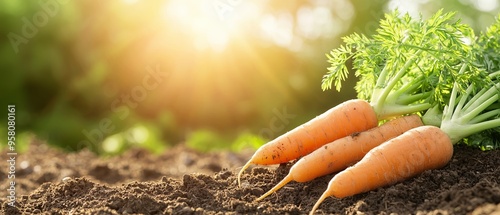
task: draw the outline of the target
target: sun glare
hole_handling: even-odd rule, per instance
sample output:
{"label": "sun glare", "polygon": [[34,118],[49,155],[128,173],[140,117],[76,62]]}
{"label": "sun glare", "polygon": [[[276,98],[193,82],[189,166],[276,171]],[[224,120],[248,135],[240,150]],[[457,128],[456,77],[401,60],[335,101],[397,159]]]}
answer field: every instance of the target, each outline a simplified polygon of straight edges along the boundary
{"label": "sun glare", "polygon": [[138,2],[140,0],[121,0],[125,3],[130,4],[134,4]]}
{"label": "sun glare", "polygon": [[223,2],[221,1],[208,1],[210,0],[198,1],[173,0],[166,2],[164,8],[164,17],[169,25],[173,23],[177,26],[179,30],[184,31],[193,36],[195,46],[198,50],[211,49],[215,51],[223,51],[231,37],[234,37],[237,32],[239,22],[245,18],[245,17],[240,14],[237,16],[231,16],[230,12],[235,12],[237,5]]}

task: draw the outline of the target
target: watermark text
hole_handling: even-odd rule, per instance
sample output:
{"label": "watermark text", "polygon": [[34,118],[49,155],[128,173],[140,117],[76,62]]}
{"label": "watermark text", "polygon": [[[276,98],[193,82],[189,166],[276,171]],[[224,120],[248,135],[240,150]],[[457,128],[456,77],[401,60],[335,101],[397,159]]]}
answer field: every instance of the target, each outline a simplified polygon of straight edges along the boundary
{"label": "watermark text", "polygon": [[7,158],[6,162],[8,163],[7,178],[9,182],[7,190],[8,195],[7,196],[7,205],[14,207],[16,200],[16,184],[15,180],[16,174],[15,176],[16,170],[16,162],[17,154],[15,144],[16,146],[16,109],[15,105],[8,105],[7,108],[8,111],[7,116],[7,141],[8,143]]}

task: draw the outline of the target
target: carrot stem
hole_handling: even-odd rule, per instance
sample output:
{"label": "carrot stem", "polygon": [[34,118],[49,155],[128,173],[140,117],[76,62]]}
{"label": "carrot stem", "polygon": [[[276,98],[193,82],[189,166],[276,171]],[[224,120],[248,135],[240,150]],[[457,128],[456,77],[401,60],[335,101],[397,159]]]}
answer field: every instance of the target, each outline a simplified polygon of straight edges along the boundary
{"label": "carrot stem", "polygon": [[470,124],[474,124],[487,120],[487,119],[500,114],[500,110],[496,109],[497,110],[492,110],[482,114],[476,117],[469,122]]}
{"label": "carrot stem", "polygon": [[495,95],[481,103],[476,108],[462,116],[463,119],[469,121],[470,121],[475,117],[478,115],[489,106],[497,101],[498,101],[498,95]]}
{"label": "carrot stem", "polygon": [[[393,89],[400,80],[408,71],[407,71],[413,63],[415,63],[418,59],[416,56],[423,51],[419,49],[415,54],[415,55],[408,59],[401,69],[397,71],[394,77],[389,80],[386,86],[382,88],[374,89],[371,100],[371,104],[377,114],[377,119],[385,119],[392,116],[401,114],[399,113],[394,113],[387,110],[386,106],[391,105],[387,103],[393,103],[396,101],[388,101],[388,97]],[[384,70],[385,72],[385,67]],[[380,81],[380,76],[379,79]]]}
{"label": "carrot stem", "polygon": [[[458,113],[459,115],[462,111],[462,107],[463,108],[468,96],[472,90],[473,89],[470,85],[466,91],[465,95],[462,96],[454,109],[455,110],[452,116],[452,118],[454,118],[458,117]],[[466,64],[462,64],[462,66],[459,72],[459,74],[463,74],[467,66]],[[459,85],[454,85],[454,87],[457,86]]]}

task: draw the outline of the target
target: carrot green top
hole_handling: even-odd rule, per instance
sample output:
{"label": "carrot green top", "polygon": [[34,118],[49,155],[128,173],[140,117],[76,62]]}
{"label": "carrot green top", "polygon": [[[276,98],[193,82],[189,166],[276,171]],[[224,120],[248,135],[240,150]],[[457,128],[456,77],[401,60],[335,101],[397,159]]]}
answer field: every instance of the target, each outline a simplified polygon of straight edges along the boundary
{"label": "carrot green top", "polygon": [[[443,13],[442,9],[428,19],[414,18],[407,14],[400,14],[397,10],[385,16],[375,34],[369,37],[355,33],[343,38],[345,44],[333,50],[327,55],[330,66],[327,73],[323,78],[322,85],[323,90],[330,89],[334,84],[337,91],[341,89],[341,83],[348,77],[349,71],[347,61],[352,59],[352,67],[359,80],[355,87],[359,98],[369,100],[379,119],[386,119],[391,117],[413,113],[422,113],[430,109],[427,120],[435,122],[430,124],[441,125],[441,122],[451,122],[443,119],[445,107],[450,105],[450,99],[454,91],[456,101],[461,100],[465,104],[482,89],[495,88],[497,80],[495,71],[500,70],[500,41],[500,18],[485,32],[476,37],[471,27],[454,18],[454,13]],[[479,115],[484,112],[500,108],[500,103],[495,101],[474,110],[469,101],[467,108],[471,108],[468,117],[469,123],[478,124],[478,122],[496,119],[500,113],[492,112],[488,115]],[[485,126],[476,126],[473,133],[466,133],[469,135],[486,132],[490,134],[500,134],[499,124],[492,122]],[[489,141],[489,148],[500,148],[500,144]],[[490,97],[498,94],[498,90],[488,91]],[[457,135],[451,139],[460,140],[468,136]],[[453,106],[446,110],[453,109],[455,114],[461,112]],[[456,126],[459,121],[455,120],[451,125]],[[474,113],[481,118],[470,117]],[[484,143],[475,143],[485,148]],[[465,127],[462,129],[470,129],[473,127]],[[461,133],[453,131],[449,133]]]}

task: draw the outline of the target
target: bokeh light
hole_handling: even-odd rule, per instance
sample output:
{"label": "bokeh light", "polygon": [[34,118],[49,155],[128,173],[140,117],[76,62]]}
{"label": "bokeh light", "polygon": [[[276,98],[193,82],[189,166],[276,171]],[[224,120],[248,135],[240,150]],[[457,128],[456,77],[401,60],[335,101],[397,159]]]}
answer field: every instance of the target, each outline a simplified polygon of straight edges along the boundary
{"label": "bokeh light", "polygon": [[[161,142],[173,144],[185,141],[196,131],[213,132],[225,138],[213,138],[230,142],[241,134],[259,134],[264,129],[271,127],[270,123],[278,110],[285,110],[297,117],[283,121],[282,130],[272,132],[268,138],[281,134],[345,100],[356,96],[353,88],[355,77],[350,77],[342,92],[321,91],[320,83],[328,65],[324,55],[341,44],[341,37],[352,32],[369,34],[375,30],[384,12],[396,9],[416,15],[428,16],[441,8],[458,11],[458,16],[478,30],[488,26],[500,10],[498,0],[473,0],[415,1],[387,0],[369,1],[331,0],[254,1],[232,0],[164,0],[78,1],[46,0],[27,3],[14,0],[0,2],[1,34],[5,36],[0,47],[0,63],[3,77],[0,81],[0,106],[14,103],[19,106],[18,121],[19,132],[32,132],[42,139],[71,150],[87,147],[101,147],[100,143],[105,140],[118,151],[119,142]],[[16,42],[13,37],[25,39]],[[33,35],[25,35],[30,30]]]}

